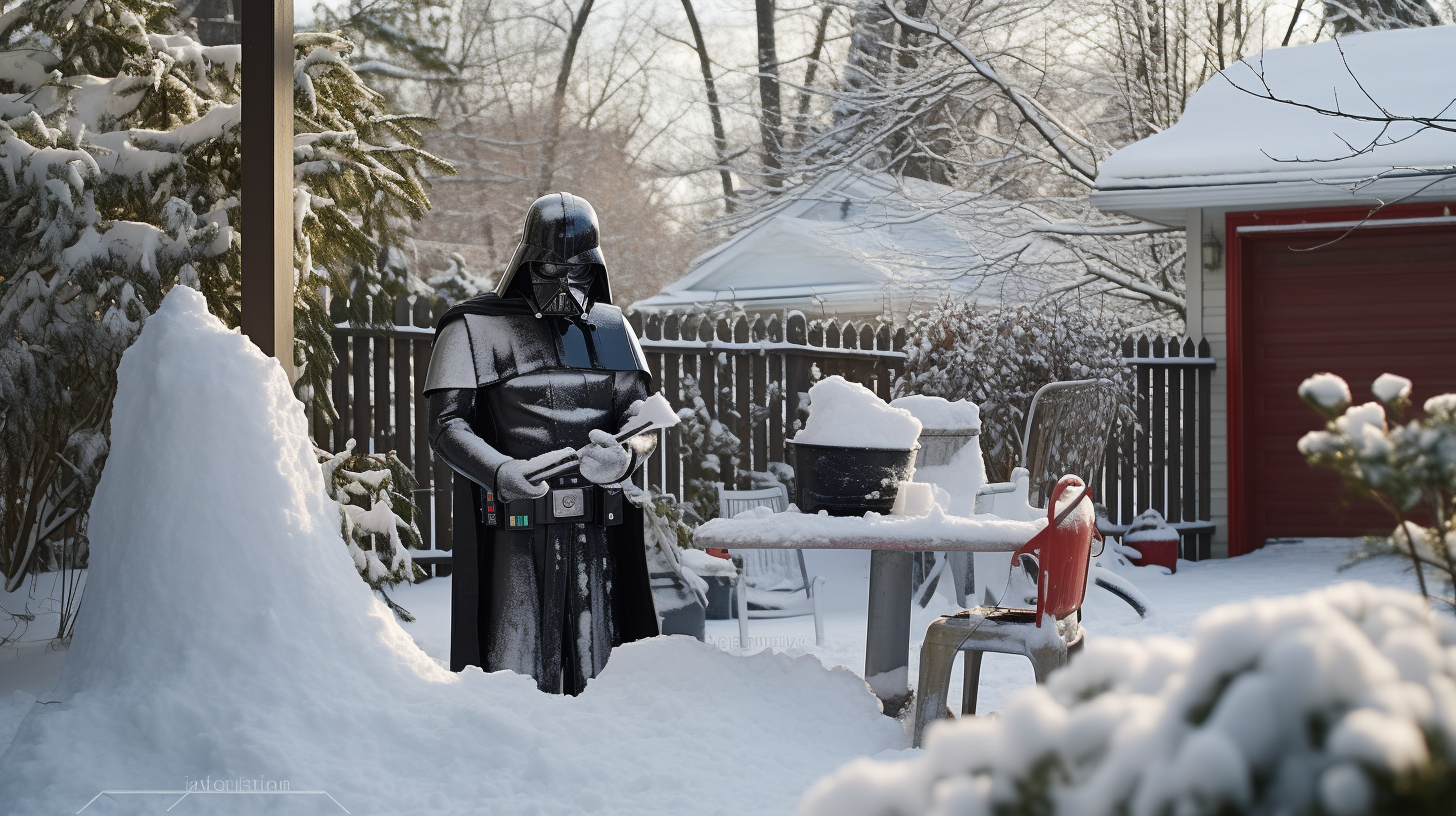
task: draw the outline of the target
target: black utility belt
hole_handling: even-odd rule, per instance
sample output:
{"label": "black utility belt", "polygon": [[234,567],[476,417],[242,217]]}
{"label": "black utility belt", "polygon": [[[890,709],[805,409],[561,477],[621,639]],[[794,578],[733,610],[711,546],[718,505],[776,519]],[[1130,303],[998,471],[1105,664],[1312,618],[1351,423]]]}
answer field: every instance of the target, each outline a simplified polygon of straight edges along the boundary
{"label": "black utility belt", "polygon": [[[610,527],[623,523],[625,500],[622,488],[600,486],[587,482],[579,476],[551,479],[552,486],[545,495],[538,498],[496,503],[488,493],[482,509],[483,523],[510,531],[527,531],[540,524],[583,523]],[[579,483],[558,485],[558,481]]]}

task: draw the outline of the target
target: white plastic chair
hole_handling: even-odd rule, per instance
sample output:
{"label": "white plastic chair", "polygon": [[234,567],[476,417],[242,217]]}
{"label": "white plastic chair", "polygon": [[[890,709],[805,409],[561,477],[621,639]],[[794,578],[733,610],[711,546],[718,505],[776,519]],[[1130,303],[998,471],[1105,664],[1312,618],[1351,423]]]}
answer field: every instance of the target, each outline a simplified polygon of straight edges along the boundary
{"label": "white plastic chair", "polygon": [[[747,618],[770,618],[793,617],[812,614],[814,618],[816,645],[824,646],[824,639],[821,590],[826,578],[808,575],[802,550],[744,549],[732,552],[743,560],[743,572],[736,591],[740,629]],[[775,512],[785,512],[788,508],[787,488],[781,484],[758,490],[727,490],[720,482],[718,486],[720,518],[731,518],[754,507],[768,507]]]}

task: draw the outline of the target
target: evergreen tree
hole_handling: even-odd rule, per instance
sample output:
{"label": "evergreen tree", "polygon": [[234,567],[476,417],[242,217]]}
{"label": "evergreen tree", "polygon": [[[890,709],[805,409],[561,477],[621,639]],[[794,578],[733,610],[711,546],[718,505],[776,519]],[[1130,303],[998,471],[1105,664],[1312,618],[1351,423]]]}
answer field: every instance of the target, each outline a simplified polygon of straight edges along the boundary
{"label": "evergreen tree", "polygon": [[152,0],[35,0],[0,15],[0,283],[0,570],[12,592],[67,524],[81,525],[106,452],[106,426],[119,358],[168,288],[179,281],[201,288],[215,313],[236,325],[238,257],[235,234],[239,164],[238,47],[204,47],[182,35],[166,33],[171,6]]}
{"label": "evergreen tree", "polygon": [[[0,572],[12,592],[73,524],[72,540],[84,546],[85,512],[107,450],[107,425],[117,363],[167,289],[179,283],[201,289],[212,311],[231,327],[239,323],[240,57],[238,45],[202,46],[182,30],[171,4],[152,0],[29,0],[0,15]],[[407,291],[401,275],[383,273],[388,246],[429,206],[423,173],[450,173],[449,165],[419,149],[422,117],[394,115],[348,66],[351,44],[338,34],[298,34],[295,70],[296,334],[300,394],[333,415],[324,385],[335,363],[323,287],[337,293],[398,295]]]}
{"label": "evergreen tree", "polygon": [[434,123],[429,117],[390,113],[381,94],[367,86],[347,62],[354,45],[340,34],[314,32],[295,35],[295,205],[296,333],[299,394],[332,420],[335,416],[326,388],[337,360],[333,351],[324,292],[348,295],[354,310],[349,319],[363,323],[389,323],[391,314],[363,312],[366,294],[379,306],[410,293],[408,275],[389,262],[392,253],[407,236],[409,226],[429,209],[426,174],[454,174],[452,165],[422,149],[422,129]]}

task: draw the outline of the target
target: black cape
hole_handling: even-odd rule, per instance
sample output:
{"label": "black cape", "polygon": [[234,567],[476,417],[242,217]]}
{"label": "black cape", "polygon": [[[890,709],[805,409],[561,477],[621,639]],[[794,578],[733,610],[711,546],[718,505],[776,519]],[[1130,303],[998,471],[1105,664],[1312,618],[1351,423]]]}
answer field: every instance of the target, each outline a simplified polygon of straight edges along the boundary
{"label": "black cape", "polygon": [[[501,668],[486,665],[490,647],[486,640],[493,601],[491,589],[495,584],[493,559],[481,555],[492,552],[497,528],[481,525],[482,489],[466,477],[453,479],[453,529],[451,671],[461,671],[471,664],[491,671]],[[613,557],[611,569],[615,586],[612,595],[615,637],[612,646],[659,635],[659,624],[651,589],[645,551],[644,519],[641,510],[628,504],[622,525],[606,528]],[[437,322],[437,330],[467,315],[514,317],[532,315],[532,310],[521,297],[501,297],[488,293],[452,306]]]}

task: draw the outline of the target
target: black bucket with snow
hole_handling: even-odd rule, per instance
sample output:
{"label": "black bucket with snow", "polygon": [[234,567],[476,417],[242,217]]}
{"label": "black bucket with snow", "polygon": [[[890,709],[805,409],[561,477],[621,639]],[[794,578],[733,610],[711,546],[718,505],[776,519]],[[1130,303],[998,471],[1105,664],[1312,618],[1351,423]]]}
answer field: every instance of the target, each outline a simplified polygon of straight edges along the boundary
{"label": "black bucket with snow", "polygon": [[913,478],[916,451],[840,447],[797,443],[791,439],[788,444],[796,479],[796,504],[803,513],[816,513],[822,510],[833,516],[858,516],[868,512],[889,514],[897,496],[899,483]]}
{"label": "black bucket with snow", "polygon": [[895,502],[900,482],[913,479],[921,423],[909,411],[888,405],[867,388],[834,375],[815,384],[809,393],[809,418],[804,428],[788,445],[790,462],[796,473],[796,505],[804,514],[824,511],[833,516],[857,516],[869,512],[888,514]]}

